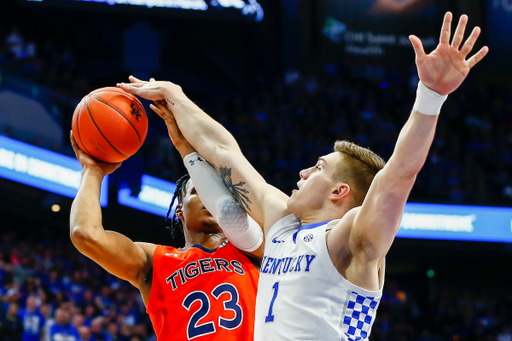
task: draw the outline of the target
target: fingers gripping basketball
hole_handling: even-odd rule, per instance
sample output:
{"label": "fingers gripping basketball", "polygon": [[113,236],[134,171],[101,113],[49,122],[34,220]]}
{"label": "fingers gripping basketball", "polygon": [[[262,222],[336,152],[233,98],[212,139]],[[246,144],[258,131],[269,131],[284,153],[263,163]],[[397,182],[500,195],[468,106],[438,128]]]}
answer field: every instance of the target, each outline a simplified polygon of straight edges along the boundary
{"label": "fingers gripping basketball", "polygon": [[89,155],[99,160],[110,163],[115,163],[123,161],[137,152],[142,145],[147,135],[148,123],[146,112],[139,100],[134,96],[114,87],[108,87],[95,90],[83,98],[77,106],[73,115],[72,127],[74,136],[80,148]]}

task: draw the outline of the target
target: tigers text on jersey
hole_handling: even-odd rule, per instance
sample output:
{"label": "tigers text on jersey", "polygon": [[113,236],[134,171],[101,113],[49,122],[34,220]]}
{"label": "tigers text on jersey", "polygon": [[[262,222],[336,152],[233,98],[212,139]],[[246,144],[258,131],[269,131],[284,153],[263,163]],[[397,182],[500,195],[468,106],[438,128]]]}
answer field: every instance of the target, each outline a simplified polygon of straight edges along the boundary
{"label": "tigers text on jersey", "polygon": [[184,249],[162,246],[157,246],[153,257],[153,281],[147,310],[159,341],[178,340],[252,340],[254,332],[254,315],[257,285],[259,274],[257,269],[246,256],[228,242],[216,249],[210,250],[196,244]]}
{"label": "tigers text on jersey", "polygon": [[337,221],[300,226],[300,221],[295,215],[289,215],[277,222],[269,231],[266,238],[265,255],[262,262],[256,306],[255,341],[292,340],[309,340],[328,341],[332,340],[353,341],[368,340],[371,327],[375,319],[376,311],[382,295],[382,288],[378,291],[369,291],[352,284],[341,275],[333,264],[328,253],[326,242],[326,232],[335,225]]}

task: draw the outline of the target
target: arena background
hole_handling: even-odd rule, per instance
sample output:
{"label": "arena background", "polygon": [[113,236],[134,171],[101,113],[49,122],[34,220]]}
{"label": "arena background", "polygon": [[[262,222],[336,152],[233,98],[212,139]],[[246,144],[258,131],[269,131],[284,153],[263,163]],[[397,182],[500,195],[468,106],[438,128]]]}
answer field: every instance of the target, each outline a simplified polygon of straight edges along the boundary
{"label": "arena background", "polygon": [[[416,234],[396,240],[388,256],[385,293],[370,339],[376,340],[512,340],[512,215],[506,208],[512,205],[512,34],[512,4],[507,0],[428,1],[422,10],[397,16],[367,14],[373,1],[350,1],[276,0],[242,1],[248,8],[235,8],[241,1],[162,1],[176,7],[209,6],[205,10],[181,9],[122,4],[110,5],[103,1],[45,0],[41,1],[3,0],[0,5],[0,134],[9,140],[0,140],[0,266],[0,340],[16,340],[22,331],[6,312],[15,301],[24,309],[29,293],[39,297],[37,302],[52,321],[57,307],[67,306],[74,324],[90,326],[96,340],[155,340],[153,332],[135,289],[108,275],[100,268],[80,255],[69,242],[69,214],[72,198],[51,186],[45,187],[28,176],[10,177],[6,141],[19,141],[64,155],[73,156],[68,139],[74,107],[88,91],[127,80],[128,75],[170,80],[181,85],[188,95],[234,134],[248,158],[270,183],[289,193],[295,186],[300,169],[311,166],[318,155],[329,153],[336,138],[347,139],[369,147],[387,159],[413,103],[416,79],[413,50],[402,39],[412,32],[428,40],[430,50],[435,46],[444,10],[469,14],[471,26],[480,24],[484,33],[479,44],[491,47],[489,57],[476,67],[464,84],[445,104],[432,150],[412,192],[410,202],[459,206],[436,206],[432,214],[454,216],[461,205],[471,205],[460,216],[474,216],[470,241],[462,241],[447,222],[443,226],[452,232]],[[186,171],[169,141],[164,124],[148,109],[150,128],[144,147],[108,179],[108,204],[103,210],[103,225],[135,240],[179,246],[182,240],[172,240],[162,217],[169,202],[159,206],[143,200],[141,185],[162,190],[154,195],[168,201],[173,182]],[[498,211],[481,211],[480,206],[502,207],[503,219],[497,219]],[[29,149],[27,156],[44,155]]]}

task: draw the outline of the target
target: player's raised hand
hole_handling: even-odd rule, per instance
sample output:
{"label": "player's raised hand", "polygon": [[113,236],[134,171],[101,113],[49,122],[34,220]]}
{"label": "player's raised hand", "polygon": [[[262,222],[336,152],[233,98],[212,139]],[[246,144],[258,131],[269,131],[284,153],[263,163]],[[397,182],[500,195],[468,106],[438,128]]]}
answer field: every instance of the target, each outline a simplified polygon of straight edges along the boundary
{"label": "player's raised hand", "polygon": [[139,96],[148,100],[156,101],[163,100],[170,102],[177,97],[184,96],[183,92],[181,87],[171,82],[165,81],[157,81],[152,78],[149,82],[140,80],[133,76],[130,76],[129,79],[131,83],[118,83],[117,86],[123,90],[129,93]]}
{"label": "player's raised hand", "polygon": [[72,130],[70,133],[70,138],[72,147],[78,160],[84,169],[88,168],[97,170],[101,172],[103,176],[113,173],[117,169],[121,166],[122,162],[116,163],[107,163],[99,161],[96,161],[80,149],[73,135]]}
{"label": "player's raised hand", "polygon": [[452,13],[448,11],[445,15],[441,31],[439,44],[436,49],[427,55],[424,51],[422,43],[418,37],[411,35],[409,38],[414,48],[416,55],[416,63],[420,79],[424,85],[442,95],[450,94],[458,88],[467,76],[471,68],[483,59],[489,50],[487,46],[483,47],[475,54],[471,58],[467,59],[474,46],[475,43],[481,32],[480,26],[475,27],[466,42],[460,47],[463,40],[468,19],[467,15],[462,15],[457,26],[451,45],[450,44],[451,33]]}
{"label": "player's raised hand", "polygon": [[195,151],[183,135],[177,124],[177,123],[173,114],[169,109],[164,100],[156,101],[155,104],[151,104],[150,108],[162,118],[166,123],[169,135],[173,144],[176,148],[182,157],[182,158],[191,153]]}

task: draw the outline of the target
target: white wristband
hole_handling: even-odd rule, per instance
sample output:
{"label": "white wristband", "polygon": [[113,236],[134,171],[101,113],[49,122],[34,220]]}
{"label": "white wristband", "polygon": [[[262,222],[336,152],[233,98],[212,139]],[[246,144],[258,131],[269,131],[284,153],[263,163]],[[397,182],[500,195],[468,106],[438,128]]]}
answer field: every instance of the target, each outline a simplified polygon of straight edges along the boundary
{"label": "white wristband", "polygon": [[413,111],[416,111],[422,114],[432,116],[439,115],[442,106],[446,99],[447,99],[448,95],[441,95],[427,87],[420,81],[418,85],[416,100],[413,107]]}

